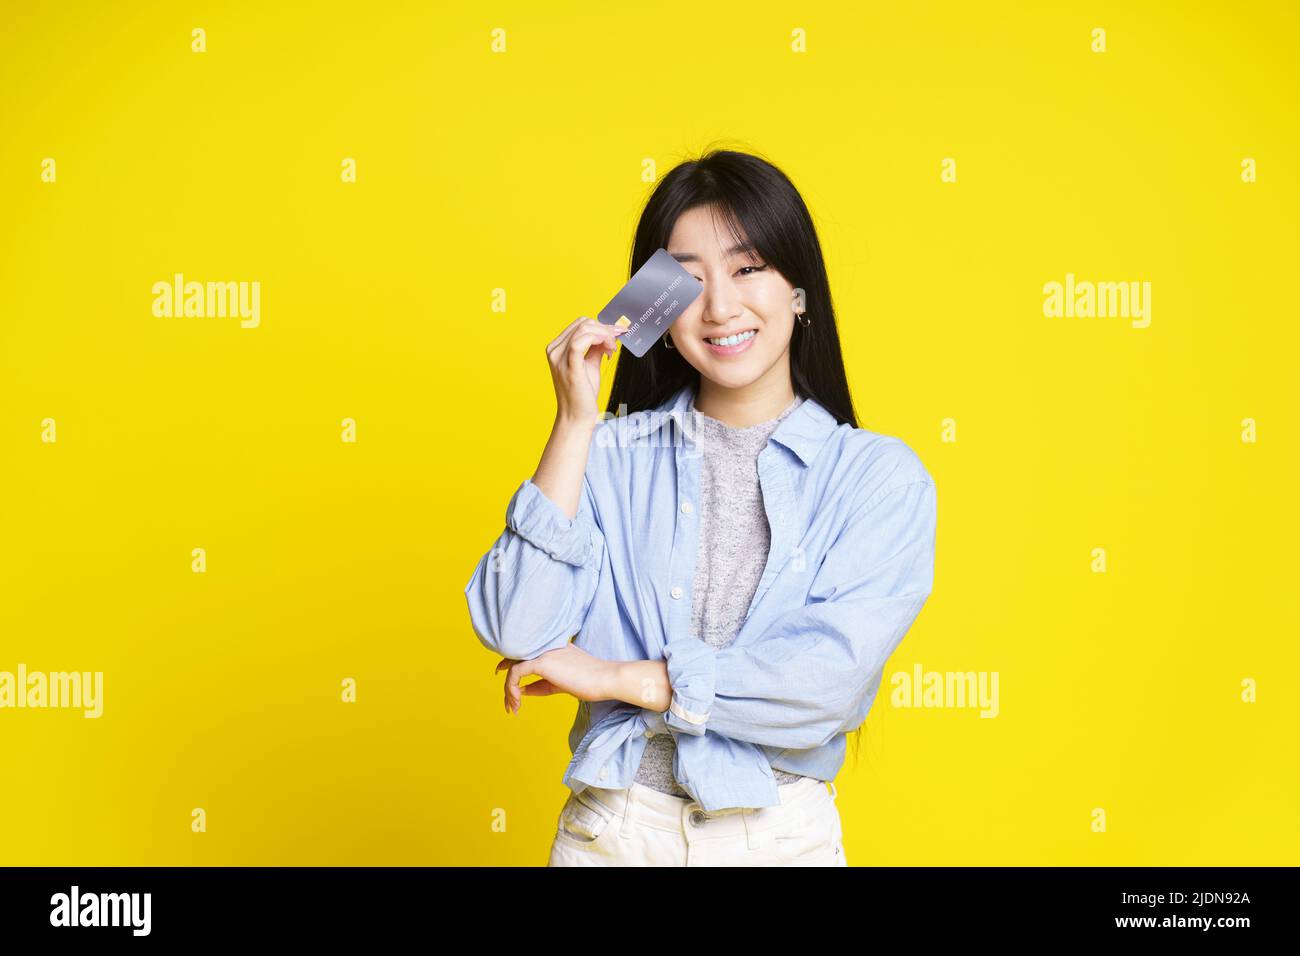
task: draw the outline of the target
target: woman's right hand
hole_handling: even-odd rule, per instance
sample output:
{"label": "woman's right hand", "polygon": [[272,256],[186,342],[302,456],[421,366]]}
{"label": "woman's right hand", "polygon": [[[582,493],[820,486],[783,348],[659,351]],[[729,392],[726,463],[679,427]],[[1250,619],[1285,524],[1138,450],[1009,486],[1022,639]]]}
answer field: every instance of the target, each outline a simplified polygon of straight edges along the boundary
{"label": "woman's right hand", "polygon": [[592,427],[596,424],[599,414],[598,405],[602,359],[616,353],[618,336],[625,331],[584,316],[571,323],[547,346],[547,355],[557,399],[557,420]]}

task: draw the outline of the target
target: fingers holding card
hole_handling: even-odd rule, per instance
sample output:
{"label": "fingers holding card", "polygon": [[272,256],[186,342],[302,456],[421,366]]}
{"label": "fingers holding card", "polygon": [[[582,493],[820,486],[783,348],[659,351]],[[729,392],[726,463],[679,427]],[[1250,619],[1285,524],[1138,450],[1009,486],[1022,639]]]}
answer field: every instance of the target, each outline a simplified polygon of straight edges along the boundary
{"label": "fingers holding card", "polygon": [[676,319],[702,292],[703,286],[662,247],[657,250],[598,314],[599,322],[625,331],[618,338],[636,357],[642,357],[662,336]]}

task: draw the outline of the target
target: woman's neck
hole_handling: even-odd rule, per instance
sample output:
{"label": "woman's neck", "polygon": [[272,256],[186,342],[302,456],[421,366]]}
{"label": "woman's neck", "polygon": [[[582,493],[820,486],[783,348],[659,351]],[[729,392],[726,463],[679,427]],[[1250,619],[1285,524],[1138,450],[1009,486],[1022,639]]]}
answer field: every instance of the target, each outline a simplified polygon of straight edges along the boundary
{"label": "woman's neck", "polygon": [[740,388],[726,388],[701,377],[695,401],[695,410],[734,428],[746,428],[775,419],[795,401],[795,395],[788,378],[765,382],[760,380]]}

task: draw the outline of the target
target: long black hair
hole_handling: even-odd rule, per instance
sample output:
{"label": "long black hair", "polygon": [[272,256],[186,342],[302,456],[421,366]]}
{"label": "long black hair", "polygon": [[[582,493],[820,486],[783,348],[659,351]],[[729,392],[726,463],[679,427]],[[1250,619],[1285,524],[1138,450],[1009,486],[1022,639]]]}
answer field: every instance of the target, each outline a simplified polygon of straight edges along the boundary
{"label": "long black hair", "polygon": [[[858,427],[843,363],[825,263],[810,212],[789,178],[771,162],[755,154],[716,148],[676,166],[657,183],[641,214],[630,254],[630,277],[660,248],[665,248],[679,215],[698,206],[714,207],[736,240],[746,236],[764,262],[775,268],[795,289],[803,289],[807,327],[795,321],[790,348],[791,383],[796,396],[812,397],[839,421]],[[681,355],[661,342],[639,359],[620,348],[607,409],[610,416],[655,408],[690,382],[698,393],[699,374]]]}
{"label": "long black hair", "polygon": [[[791,385],[797,396],[813,398],[840,422],[858,427],[844,367],[825,264],[813,221],[804,201],[788,177],[770,161],[755,154],[715,148],[676,166],[658,182],[640,215],[630,256],[629,277],[637,271],[657,249],[665,247],[679,215],[695,207],[714,207],[736,241],[747,238],[763,261],[776,268],[793,287],[804,290],[805,316],[811,324],[794,323],[790,351]],[[620,348],[606,413],[612,416],[656,408],[689,382],[699,394],[699,374],[678,352],[659,343],[639,359]],[[854,731],[855,761],[861,728]]]}

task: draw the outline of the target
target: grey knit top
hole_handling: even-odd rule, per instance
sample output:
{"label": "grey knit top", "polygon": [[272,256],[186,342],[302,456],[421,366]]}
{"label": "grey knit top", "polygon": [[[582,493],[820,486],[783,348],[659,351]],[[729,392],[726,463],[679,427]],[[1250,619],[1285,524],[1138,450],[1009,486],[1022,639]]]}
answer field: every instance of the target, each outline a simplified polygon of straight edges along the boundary
{"label": "grey knit top", "polygon": [[[738,429],[697,411],[692,397],[688,413],[694,417],[701,464],[698,509],[700,527],[699,548],[693,586],[692,633],[715,648],[726,647],[736,636],[747,615],[765,567],[770,545],[770,532],[758,476],[758,456],[779,424],[800,406],[804,399],[798,396],[776,419]],[[671,734],[658,734],[648,739],[633,781],[660,791],[689,798],[689,794],[677,783],[673,771],[675,744]],[[799,781],[803,776],[774,769],[777,785]]]}

